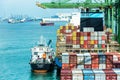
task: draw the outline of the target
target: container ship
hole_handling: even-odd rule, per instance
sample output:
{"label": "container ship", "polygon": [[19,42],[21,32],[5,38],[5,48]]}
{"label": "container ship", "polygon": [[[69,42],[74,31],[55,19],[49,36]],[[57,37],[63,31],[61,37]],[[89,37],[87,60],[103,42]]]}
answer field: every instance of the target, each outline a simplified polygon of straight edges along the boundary
{"label": "container ship", "polygon": [[48,72],[53,70],[54,68],[54,59],[55,53],[53,49],[53,48],[50,47],[52,41],[50,39],[47,45],[45,41],[45,40],[41,35],[40,40],[40,41],[38,45],[39,46],[36,46],[31,49],[32,51],[31,59],[30,62],[31,70],[34,72]]}
{"label": "container ship", "polygon": [[120,46],[116,40],[115,42],[115,35],[113,34],[111,29],[106,29],[103,25],[104,21],[104,13],[100,12],[98,13],[94,12],[90,12],[86,13],[82,12],[84,13],[81,13],[80,25],[78,26],[71,25],[61,26],[60,27],[57,31],[56,53],[56,54],[58,57],[59,58],[55,59],[55,62],[58,67],[60,71],[60,79],[63,80],[119,80],[120,74],[120,52]]}

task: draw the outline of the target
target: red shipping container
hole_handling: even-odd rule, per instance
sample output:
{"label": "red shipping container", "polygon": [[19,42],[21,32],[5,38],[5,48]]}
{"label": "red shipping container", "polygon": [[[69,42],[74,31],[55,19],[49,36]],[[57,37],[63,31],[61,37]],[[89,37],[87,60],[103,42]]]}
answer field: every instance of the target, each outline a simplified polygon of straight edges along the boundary
{"label": "red shipping container", "polygon": [[72,44],[74,42],[71,40],[66,40],[66,44]]}
{"label": "red shipping container", "polygon": [[72,80],[72,75],[61,75],[61,79],[59,80]]}
{"label": "red shipping container", "polygon": [[71,40],[72,40],[72,35],[66,35],[66,39]]}
{"label": "red shipping container", "polygon": [[83,50],[84,46],[85,45],[80,45],[80,49],[81,47]]}
{"label": "red shipping container", "polygon": [[113,64],[106,64],[106,69],[112,69],[113,68]]}
{"label": "red shipping container", "polygon": [[76,44],[80,44],[80,40],[78,40],[77,39]]}
{"label": "red shipping container", "polygon": [[72,80],[72,71],[69,69],[64,70],[62,69],[61,71],[60,80]]}
{"label": "red shipping container", "polygon": [[84,36],[87,36],[87,32],[83,32]]}
{"label": "red shipping container", "polygon": [[72,44],[77,44],[77,41],[75,40],[71,41],[74,43]]}
{"label": "red shipping container", "polygon": [[111,69],[103,69],[103,71],[104,71],[106,76],[106,80],[117,80],[117,74]]}
{"label": "red shipping container", "polygon": [[84,36],[84,33],[82,32],[80,32],[80,36]]}
{"label": "red shipping container", "polygon": [[88,43],[88,41],[86,40],[84,40],[84,44],[87,45]]}
{"label": "red shipping container", "polygon": [[104,34],[102,37],[102,40],[106,40],[106,36]]}
{"label": "red shipping container", "polygon": [[80,32],[77,32],[77,37],[80,37]]}
{"label": "red shipping container", "polygon": [[95,55],[91,54],[92,62],[92,64],[98,64],[99,62],[99,60],[98,55]]}
{"label": "red shipping container", "polygon": [[90,44],[87,45],[88,49],[90,49],[94,48],[94,45]]}
{"label": "red shipping container", "polygon": [[98,40],[94,40],[94,44],[98,44]]}
{"label": "red shipping container", "polygon": [[90,32],[89,32],[87,32],[87,36],[89,36],[90,38],[91,34]]}
{"label": "red shipping container", "polygon": [[106,48],[106,45],[104,44],[102,44],[102,48]]}
{"label": "red shipping container", "polygon": [[77,62],[77,55],[74,53],[70,53],[69,58],[70,65],[71,64],[76,64]]}
{"label": "red shipping container", "polygon": [[88,44],[91,44],[91,41],[89,40],[87,40]]}
{"label": "red shipping container", "polygon": [[61,69],[61,75],[72,75],[72,71],[69,69]]}
{"label": "red shipping container", "polygon": [[84,67],[86,69],[91,69],[92,68],[91,64],[85,64]]}

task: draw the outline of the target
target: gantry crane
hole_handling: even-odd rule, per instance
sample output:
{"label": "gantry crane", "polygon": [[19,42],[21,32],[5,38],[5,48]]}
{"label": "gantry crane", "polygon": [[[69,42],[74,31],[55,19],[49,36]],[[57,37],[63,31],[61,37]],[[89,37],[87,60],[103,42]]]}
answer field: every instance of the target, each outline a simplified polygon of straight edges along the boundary
{"label": "gantry crane", "polygon": [[[37,6],[43,8],[77,8],[81,7],[88,8],[93,8],[104,7],[113,5],[113,4],[112,0],[110,3],[108,0],[104,0],[104,3],[103,1],[102,3],[103,0],[83,0],[79,0],[75,2],[72,0],[52,0],[51,2],[47,3],[48,2],[43,3],[37,2],[36,3]],[[93,1],[95,2],[93,3],[92,1]]]}

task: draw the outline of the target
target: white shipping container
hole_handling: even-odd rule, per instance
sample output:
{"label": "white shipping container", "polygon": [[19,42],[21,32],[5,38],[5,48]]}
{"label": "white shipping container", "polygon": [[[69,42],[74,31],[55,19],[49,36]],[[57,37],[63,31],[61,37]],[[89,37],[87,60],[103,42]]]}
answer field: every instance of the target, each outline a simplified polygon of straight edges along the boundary
{"label": "white shipping container", "polygon": [[95,36],[95,33],[93,32],[91,32],[91,36]]}
{"label": "white shipping container", "polygon": [[102,40],[102,37],[100,36],[99,35],[98,40]]}
{"label": "white shipping container", "polygon": [[102,44],[105,44],[105,40],[102,40]]}
{"label": "white shipping container", "polygon": [[76,70],[72,70],[72,80],[83,80],[83,75],[82,70],[78,69],[74,69]]}
{"label": "white shipping container", "polygon": [[106,64],[99,64],[99,69],[106,69]]}
{"label": "white shipping container", "polygon": [[78,32],[80,32],[79,28],[77,31]]}
{"label": "white shipping container", "polygon": [[105,32],[101,31],[98,32],[99,36],[105,35]]}
{"label": "white shipping container", "polygon": [[93,33],[95,34],[93,35],[98,36],[98,33],[96,32]]}
{"label": "white shipping container", "polygon": [[83,54],[77,54],[77,64],[81,64],[84,63],[84,58]]}
{"label": "white shipping container", "polygon": [[88,32],[88,28],[83,28],[83,32]]}
{"label": "white shipping container", "polygon": [[85,53],[84,56],[85,59],[84,60],[85,64],[91,64],[91,57],[90,53]]}
{"label": "white shipping container", "polygon": [[94,45],[94,48],[98,48],[98,45]]}
{"label": "white shipping container", "polygon": [[77,69],[84,69],[84,65],[77,65]]}
{"label": "white shipping container", "polygon": [[118,57],[115,55],[113,55],[113,61],[118,61]]}
{"label": "white shipping container", "polygon": [[62,63],[69,63],[69,56],[62,56]]}
{"label": "white shipping container", "polygon": [[94,69],[93,71],[95,74],[95,80],[106,80],[106,77],[104,76],[106,76],[103,70],[99,69]]}
{"label": "white shipping container", "polygon": [[69,53],[62,53],[62,63],[69,63]]}
{"label": "white shipping container", "polygon": [[96,36],[95,35],[94,40],[98,40],[98,37]]}
{"label": "white shipping container", "polygon": [[84,36],[84,40],[87,40],[87,36]]}
{"label": "white shipping container", "polygon": [[71,33],[71,30],[66,30],[66,33]]}
{"label": "white shipping container", "polygon": [[113,70],[117,75],[117,80],[120,80],[120,69],[113,69]]}
{"label": "white shipping container", "polygon": [[91,36],[91,40],[94,40],[94,37],[96,36]]}
{"label": "white shipping container", "polygon": [[73,48],[80,48],[80,45],[73,45]]}
{"label": "white shipping container", "polygon": [[90,27],[89,30],[90,32],[94,32],[94,28],[92,27]]}
{"label": "white shipping container", "polygon": [[100,40],[99,39],[98,44],[102,44],[102,41]]}

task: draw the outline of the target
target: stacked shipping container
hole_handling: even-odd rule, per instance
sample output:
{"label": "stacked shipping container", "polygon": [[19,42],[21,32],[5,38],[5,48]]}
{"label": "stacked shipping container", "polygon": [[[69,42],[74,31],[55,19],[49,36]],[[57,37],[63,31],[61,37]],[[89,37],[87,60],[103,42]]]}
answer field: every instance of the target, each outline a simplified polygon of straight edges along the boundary
{"label": "stacked shipping container", "polygon": [[[120,56],[120,54],[115,52],[110,53],[112,52],[106,53],[98,52],[100,53],[86,53],[82,54],[70,53],[62,53],[62,69],[68,69],[66,68],[73,69],[75,68],[80,69],[106,69],[119,68],[120,64],[120,61],[118,61],[118,57]],[[114,55],[115,54],[117,55]]]}
{"label": "stacked shipping container", "polygon": [[61,72],[61,80],[120,80],[120,69],[75,69],[71,70],[67,69],[66,70],[62,69]]}
{"label": "stacked shipping container", "polygon": [[[61,80],[119,80],[120,78],[120,70],[116,68],[120,68],[120,54],[116,52],[108,52],[110,53],[105,52],[91,53],[85,52],[84,54],[68,53],[62,53],[62,51],[66,52],[67,51],[67,47],[68,45],[72,45],[72,47],[70,46],[69,48],[81,50],[79,49],[85,49],[89,50],[96,49],[106,49],[106,42],[108,42],[112,39],[109,33],[101,31],[94,31],[94,28],[91,27],[83,28],[83,32],[80,32],[80,31],[79,27],[75,26],[61,26],[59,30],[58,28],[57,35],[57,42],[64,42],[65,44],[63,45],[66,50],[61,49],[62,57],[62,65],[61,76]],[[59,49],[59,45],[57,48],[58,48],[57,50]],[[72,50],[71,51],[72,53]]]}

